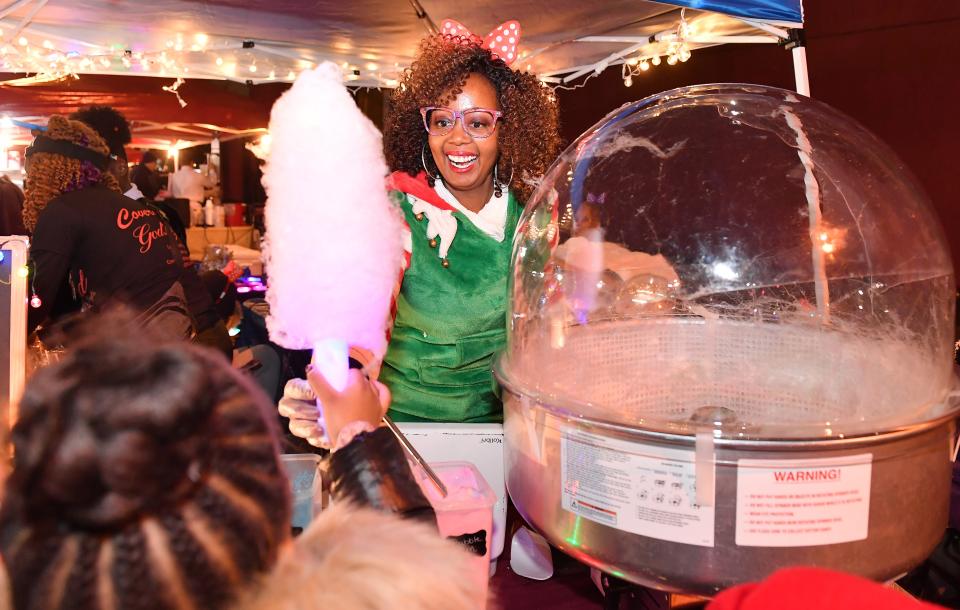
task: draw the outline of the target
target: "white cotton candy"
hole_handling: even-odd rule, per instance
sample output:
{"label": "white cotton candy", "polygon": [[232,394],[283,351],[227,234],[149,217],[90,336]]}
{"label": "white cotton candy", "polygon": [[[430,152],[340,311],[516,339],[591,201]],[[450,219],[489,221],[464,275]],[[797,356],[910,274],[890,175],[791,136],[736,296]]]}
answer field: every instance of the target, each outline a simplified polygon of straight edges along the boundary
{"label": "white cotton candy", "polygon": [[402,253],[400,210],[390,200],[385,185],[387,167],[382,153],[381,134],[360,111],[343,84],[339,67],[328,62],[302,74],[273,107],[270,120],[271,150],[263,181],[267,191],[265,259],[269,282],[267,297],[271,309],[267,324],[272,342],[291,349],[310,349],[322,341],[334,339],[371,350],[378,359],[386,350],[385,332],[393,288],[398,278]]}

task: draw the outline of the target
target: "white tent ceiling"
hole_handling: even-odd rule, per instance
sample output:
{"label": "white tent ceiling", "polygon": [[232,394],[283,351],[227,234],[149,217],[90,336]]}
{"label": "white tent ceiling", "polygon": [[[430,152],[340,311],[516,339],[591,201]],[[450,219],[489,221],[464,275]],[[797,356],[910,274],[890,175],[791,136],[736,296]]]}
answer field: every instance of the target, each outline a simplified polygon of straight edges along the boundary
{"label": "white tent ceiling", "polygon": [[[197,78],[217,78],[258,83],[286,79],[321,60],[332,60],[342,65],[346,77],[358,86],[392,86],[401,67],[408,65],[431,19],[435,24],[450,16],[482,36],[506,19],[519,19],[523,29],[520,66],[548,78],[616,62],[628,48],[647,55],[668,53],[669,33],[677,31],[682,10],[667,4],[637,0],[582,1],[574,0],[459,1],[441,0],[274,0],[270,2],[251,0],[0,0],[0,70],[119,74]],[[723,37],[738,35],[764,35],[754,41],[776,41],[775,37],[735,18],[686,9],[688,48],[734,40]],[[667,40],[644,47],[636,41],[667,32]],[[601,41],[581,39],[599,36],[613,38]],[[253,48],[244,48],[244,41],[253,41]],[[421,7],[427,18],[417,18]]]}

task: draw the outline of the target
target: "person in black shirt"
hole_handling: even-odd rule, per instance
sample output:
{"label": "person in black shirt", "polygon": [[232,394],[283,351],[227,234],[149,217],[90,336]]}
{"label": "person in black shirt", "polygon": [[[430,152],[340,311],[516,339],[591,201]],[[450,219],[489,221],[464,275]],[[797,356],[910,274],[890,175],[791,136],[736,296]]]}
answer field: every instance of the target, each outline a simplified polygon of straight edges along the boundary
{"label": "person in black shirt", "polygon": [[[184,265],[180,279],[196,331],[195,342],[220,351],[230,361],[233,356],[233,345],[226,326],[218,313],[206,285],[201,279],[190,258],[186,246],[185,228],[174,211],[160,202],[149,201],[131,181],[131,174],[128,169],[125,147],[132,139],[129,123],[120,112],[110,106],[91,106],[73,113],[70,118],[84,123],[91,127],[104,139],[110,150],[110,159],[108,170],[116,179],[122,192],[127,196],[158,212],[177,238],[180,252]],[[222,281],[226,282],[227,277],[223,276]]]}
{"label": "person in black shirt", "polygon": [[23,222],[33,233],[31,257],[33,267],[32,290],[41,301],[30,312],[30,328],[48,320],[48,304],[53,302],[68,272],[83,299],[85,309],[99,310],[124,304],[139,315],[140,322],[166,336],[183,338],[192,337],[195,331],[180,280],[183,264],[177,240],[158,212],[139,202],[123,196],[115,178],[108,170],[109,148],[98,134],[83,123],[55,115],[50,118],[47,133],[39,136],[27,150],[27,188]]}
{"label": "person in black shirt", "polygon": [[160,179],[157,169],[158,162],[156,155],[149,151],[145,151],[139,164],[134,167],[130,175],[132,181],[139,189],[148,200],[155,200],[161,188],[160,183]]}

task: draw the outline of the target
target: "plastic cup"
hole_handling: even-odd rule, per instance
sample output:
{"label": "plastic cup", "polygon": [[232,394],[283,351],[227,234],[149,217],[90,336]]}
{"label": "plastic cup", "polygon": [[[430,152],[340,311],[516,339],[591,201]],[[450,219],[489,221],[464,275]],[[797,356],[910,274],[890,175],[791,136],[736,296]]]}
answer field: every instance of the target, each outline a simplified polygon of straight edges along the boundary
{"label": "plastic cup", "polygon": [[280,456],[290,484],[292,500],[292,511],[291,528],[305,529],[321,510],[322,488],[319,467],[321,460],[319,456],[312,454],[288,454]]}
{"label": "plastic cup", "polygon": [[437,488],[420,468],[415,470],[420,487],[435,510],[439,532],[443,536],[454,540],[463,545],[473,556],[471,563],[471,575],[479,588],[482,599],[486,599],[490,570],[491,537],[493,522],[493,507],[497,500],[496,495],[476,467],[470,462],[440,462],[430,464],[448,490],[447,496],[443,498]]}

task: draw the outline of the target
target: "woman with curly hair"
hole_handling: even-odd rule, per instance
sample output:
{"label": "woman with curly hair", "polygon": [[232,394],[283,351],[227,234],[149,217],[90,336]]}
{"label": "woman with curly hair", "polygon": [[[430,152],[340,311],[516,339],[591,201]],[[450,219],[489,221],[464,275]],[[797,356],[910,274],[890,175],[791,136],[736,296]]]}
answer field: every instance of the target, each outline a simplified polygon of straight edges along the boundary
{"label": "woman with curly hair", "polygon": [[[405,269],[397,289],[391,338],[378,378],[394,393],[390,414],[397,421],[490,422],[502,421],[502,407],[491,371],[492,355],[505,346],[506,287],[513,237],[522,205],[559,151],[558,110],[553,93],[533,75],[511,69],[508,65],[516,58],[520,27],[514,20],[503,24],[483,40],[470,34],[462,25],[447,19],[440,34],[423,39],[417,57],[393,92],[384,133],[385,156],[392,173],[389,181],[408,226]],[[291,432],[316,445],[324,445],[324,435],[304,384],[292,381],[280,406],[281,414],[291,418]],[[369,371],[378,365],[364,362]]]}
{"label": "woman with curly hair", "polygon": [[166,336],[184,338],[193,335],[193,325],[180,282],[183,264],[175,237],[156,211],[122,195],[116,178],[108,171],[110,148],[98,134],[84,123],[55,115],[50,118],[47,130],[27,150],[27,186],[23,214],[24,224],[33,234],[31,248],[33,306],[30,311],[31,328],[47,321],[59,293],[69,282],[88,310],[104,309],[122,304],[141,314],[141,324],[155,328]]}

